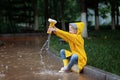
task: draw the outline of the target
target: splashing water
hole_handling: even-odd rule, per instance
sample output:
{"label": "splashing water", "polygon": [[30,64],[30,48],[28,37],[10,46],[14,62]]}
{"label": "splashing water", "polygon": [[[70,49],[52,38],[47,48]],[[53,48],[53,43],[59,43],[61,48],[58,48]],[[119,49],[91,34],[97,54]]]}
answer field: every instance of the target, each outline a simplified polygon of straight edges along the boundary
{"label": "splashing water", "polygon": [[46,67],[44,62],[43,59],[42,53],[43,51],[41,49],[40,54],[40,63],[43,67],[43,70],[46,70]]}
{"label": "splashing water", "polygon": [[42,71],[40,73],[36,73],[36,74],[45,75],[51,75],[54,76],[52,75],[61,76],[65,73],[61,73],[61,75],[58,71],[52,70],[46,70]]}
{"label": "splashing water", "polygon": [[49,33],[48,38],[42,47],[40,51],[40,63],[42,64],[43,68],[43,70],[46,70],[46,67],[44,62],[43,59],[42,53],[46,53],[46,52],[49,48],[49,46],[51,34],[50,35]]}

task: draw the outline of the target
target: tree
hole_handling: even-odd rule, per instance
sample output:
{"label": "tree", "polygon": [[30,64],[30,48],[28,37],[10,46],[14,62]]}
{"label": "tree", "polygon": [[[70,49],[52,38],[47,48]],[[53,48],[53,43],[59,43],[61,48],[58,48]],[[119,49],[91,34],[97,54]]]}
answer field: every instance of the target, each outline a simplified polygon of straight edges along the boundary
{"label": "tree", "polygon": [[57,11],[58,1],[56,0],[54,0],[54,5],[53,3],[54,7],[54,18],[57,19]]}
{"label": "tree", "polygon": [[115,2],[116,1],[110,0],[111,8],[111,13],[112,25],[112,30],[115,30]]}
{"label": "tree", "polygon": [[34,0],[33,4],[34,2],[34,30],[38,30],[38,11],[37,0]]}
{"label": "tree", "polygon": [[94,2],[95,5],[94,10],[95,8],[94,12],[95,10],[95,30],[99,30],[99,20],[98,7],[98,0],[94,0],[95,4]]}
{"label": "tree", "polygon": [[49,5],[48,4],[48,0],[45,0],[45,16],[44,14],[45,18],[45,27],[46,25],[45,29],[47,32],[48,25],[48,21],[49,15],[48,11],[49,9],[48,10]]}
{"label": "tree", "polygon": [[82,35],[85,39],[86,38],[88,37],[87,29],[87,25],[86,14],[86,0],[80,0],[81,2],[80,1],[81,5],[81,22],[82,20],[85,24],[85,27],[83,32]]}
{"label": "tree", "polygon": [[64,15],[64,0],[61,0],[61,12],[62,10],[61,17],[62,17],[61,21],[62,25],[62,29],[65,30],[65,26]]}
{"label": "tree", "polygon": [[117,22],[116,25],[118,28],[119,24],[119,13],[120,15],[119,10],[119,5],[120,3],[118,1],[116,4],[116,12],[117,18],[116,16],[117,20],[116,18]]}
{"label": "tree", "polygon": [[[117,7],[118,9],[117,4],[118,4],[119,6],[120,2],[119,0],[103,0],[105,1],[102,0],[101,1],[106,3],[110,3],[111,9],[111,19],[112,19],[111,23],[112,21],[111,28],[113,30],[117,29],[115,28],[115,24],[117,20],[115,18],[115,12]],[[119,16],[119,14],[116,15]],[[118,13],[119,13],[119,12],[118,11]]]}
{"label": "tree", "polygon": [[[93,1],[87,0],[87,8],[89,8],[94,9],[95,17],[95,30],[99,30],[99,15],[98,12],[99,14],[98,5],[99,1],[97,0],[93,0]],[[93,4],[94,1],[94,5]]]}

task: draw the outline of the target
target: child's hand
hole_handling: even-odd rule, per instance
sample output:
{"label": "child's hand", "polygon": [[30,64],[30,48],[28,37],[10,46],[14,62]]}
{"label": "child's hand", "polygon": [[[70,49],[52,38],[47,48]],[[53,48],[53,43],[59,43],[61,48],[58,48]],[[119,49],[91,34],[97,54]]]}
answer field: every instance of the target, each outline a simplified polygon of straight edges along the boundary
{"label": "child's hand", "polygon": [[53,30],[53,32],[57,31],[57,28],[55,27],[51,27],[53,28],[48,28],[48,31],[49,29],[52,33]]}

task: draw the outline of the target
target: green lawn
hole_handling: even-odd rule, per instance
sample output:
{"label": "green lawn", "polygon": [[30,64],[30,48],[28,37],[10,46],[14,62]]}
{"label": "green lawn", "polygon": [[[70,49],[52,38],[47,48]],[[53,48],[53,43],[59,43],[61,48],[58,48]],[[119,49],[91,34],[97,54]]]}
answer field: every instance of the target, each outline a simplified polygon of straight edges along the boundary
{"label": "green lawn", "polygon": [[[120,48],[120,30],[113,31],[105,30],[103,31],[96,32],[94,31],[90,31],[88,32],[89,36],[89,38],[87,39],[85,39],[85,48],[87,55],[88,59],[88,63],[86,64],[93,66],[104,70],[110,72],[114,73],[118,75],[120,75],[120,50],[119,52]],[[51,44],[50,42],[51,49],[55,51],[57,55],[58,54],[59,54],[60,49],[69,49],[69,47],[67,43],[64,43],[60,44],[59,39],[59,38],[53,35],[51,38]]]}

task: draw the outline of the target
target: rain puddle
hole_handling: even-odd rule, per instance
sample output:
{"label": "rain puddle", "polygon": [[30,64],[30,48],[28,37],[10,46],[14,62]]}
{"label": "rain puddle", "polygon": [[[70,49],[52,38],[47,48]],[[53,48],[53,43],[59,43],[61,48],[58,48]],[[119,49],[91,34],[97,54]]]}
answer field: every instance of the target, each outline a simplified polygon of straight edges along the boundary
{"label": "rain puddle", "polygon": [[46,40],[46,36],[23,36],[19,37],[0,37],[0,40],[4,42],[4,45],[0,46],[0,80],[94,80],[83,74],[69,73],[60,73],[58,72],[61,67],[62,67],[62,63],[60,59],[54,55],[45,51],[44,50],[41,54],[40,51],[41,47],[42,47]]}

